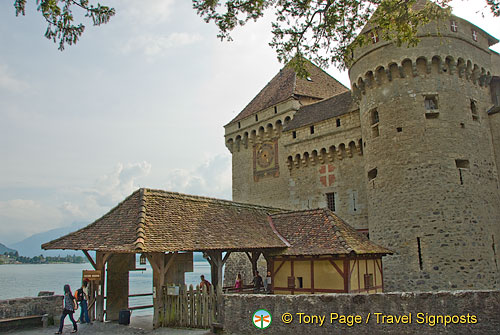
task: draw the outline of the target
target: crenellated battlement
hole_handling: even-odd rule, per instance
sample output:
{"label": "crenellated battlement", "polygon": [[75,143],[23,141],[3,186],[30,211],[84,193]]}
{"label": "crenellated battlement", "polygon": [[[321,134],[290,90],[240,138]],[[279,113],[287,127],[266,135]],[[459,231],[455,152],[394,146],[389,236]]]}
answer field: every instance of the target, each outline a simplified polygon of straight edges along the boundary
{"label": "crenellated battlement", "polygon": [[239,132],[234,133],[230,135],[226,135],[226,146],[232,154],[235,150],[238,152],[243,149],[247,149],[255,144],[280,138],[284,127],[291,119],[291,116],[283,116],[272,122],[264,123],[258,123]]}
{"label": "crenellated battlement", "polygon": [[347,158],[351,158],[356,154],[362,157],[363,153],[362,144],[362,139],[348,141],[347,146],[344,142],[337,145],[331,145],[328,149],[324,147],[320,149],[317,148],[312,150],[301,153],[297,153],[293,155],[289,155],[287,159],[287,165],[289,170],[296,168],[311,166],[315,166],[317,164],[324,164],[328,162],[332,163],[336,160],[341,160]]}
{"label": "crenellated battlement", "polygon": [[368,71],[363,75],[358,77],[351,83],[353,95],[358,100],[368,89],[380,87],[387,83],[397,79],[412,78],[431,75],[435,74],[440,75],[456,75],[458,78],[469,81],[473,84],[482,87],[488,87],[493,76],[489,70],[462,57],[457,57],[450,55],[445,56],[439,55],[435,55],[431,57],[421,56],[414,59],[406,58],[399,62],[391,62],[386,65],[380,65]]}

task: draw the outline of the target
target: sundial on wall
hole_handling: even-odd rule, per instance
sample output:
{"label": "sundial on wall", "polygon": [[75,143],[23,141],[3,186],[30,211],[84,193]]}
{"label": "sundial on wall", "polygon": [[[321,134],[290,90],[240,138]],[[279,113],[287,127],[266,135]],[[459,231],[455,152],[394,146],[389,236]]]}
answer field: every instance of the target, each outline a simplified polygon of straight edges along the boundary
{"label": "sundial on wall", "polygon": [[265,142],[254,145],[253,150],[253,158],[254,176],[254,180],[257,181],[262,178],[268,176],[279,177],[278,156],[278,148],[277,141],[268,141],[270,142]]}

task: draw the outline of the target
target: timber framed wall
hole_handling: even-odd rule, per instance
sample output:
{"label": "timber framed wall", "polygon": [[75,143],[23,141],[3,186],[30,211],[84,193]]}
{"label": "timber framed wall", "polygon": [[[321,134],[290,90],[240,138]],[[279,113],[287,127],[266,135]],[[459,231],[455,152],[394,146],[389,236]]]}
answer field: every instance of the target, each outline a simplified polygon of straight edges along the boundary
{"label": "timber framed wall", "polygon": [[275,294],[303,294],[326,293],[376,293],[383,292],[383,279],[382,260],[380,256],[341,257],[329,256],[305,256],[273,257],[271,262],[272,284],[272,289]]}

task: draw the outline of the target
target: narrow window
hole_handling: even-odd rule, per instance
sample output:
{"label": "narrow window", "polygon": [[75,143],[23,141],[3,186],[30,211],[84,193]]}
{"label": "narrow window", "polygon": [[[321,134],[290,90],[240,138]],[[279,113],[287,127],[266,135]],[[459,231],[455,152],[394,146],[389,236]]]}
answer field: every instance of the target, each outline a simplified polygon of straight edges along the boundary
{"label": "narrow window", "polygon": [[371,125],[375,125],[375,124],[379,123],[379,114],[377,110],[378,109],[375,109],[371,111]]}
{"label": "narrow window", "polygon": [[476,30],[472,29],[472,36],[473,40],[477,42],[478,40],[478,35]]}
{"label": "narrow window", "polygon": [[421,244],[420,237],[417,237],[417,241],[418,253],[419,266],[420,270],[423,270],[423,264],[421,250]]}
{"label": "narrow window", "polygon": [[341,120],[340,119],[336,119],[336,126],[339,127],[341,126]]}
{"label": "narrow window", "polygon": [[277,114],[278,110],[277,111],[277,106],[274,106],[274,113]]}
{"label": "narrow window", "polygon": [[351,194],[351,203],[352,209],[355,213],[357,210],[357,191],[353,191]]}
{"label": "narrow window", "polygon": [[310,133],[313,134],[314,134],[314,126],[310,126]]}
{"label": "narrow window", "polygon": [[468,160],[456,159],[455,162],[456,162],[456,166],[458,170],[459,174],[460,185],[463,185],[464,183],[463,174],[463,170],[468,169],[470,168],[470,164]]}
{"label": "narrow window", "polygon": [[397,128],[397,132],[402,132],[402,127],[397,127],[396,130]]}
{"label": "narrow window", "polygon": [[328,209],[329,209],[334,212],[335,210],[335,193],[328,193],[326,194],[327,200],[327,205]]}
{"label": "narrow window", "polygon": [[293,139],[296,139],[297,136],[296,131],[293,131],[292,134]]}
{"label": "narrow window", "polygon": [[241,128],[241,125],[239,121],[238,124],[238,129]]}
{"label": "narrow window", "polygon": [[458,26],[456,21],[452,20],[450,25],[452,33],[453,32],[457,32],[458,30]]}
{"label": "narrow window", "polygon": [[373,169],[368,172],[368,177],[369,181],[370,181],[377,177],[377,174],[378,172],[376,168]]}
{"label": "narrow window", "polygon": [[477,105],[476,101],[471,99],[470,102],[470,108],[473,120],[479,122],[479,117]]}
{"label": "narrow window", "polygon": [[303,288],[303,277],[297,277],[298,283],[298,288]]}
{"label": "narrow window", "polygon": [[255,121],[258,121],[258,115],[256,113],[255,117]]}
{"label": "narrow window", "polygon": [[370,288],[374,287],[373,280],[373,274],[365,274],[364,277],[364,281],[365,287],[366,289],[370,289]]}

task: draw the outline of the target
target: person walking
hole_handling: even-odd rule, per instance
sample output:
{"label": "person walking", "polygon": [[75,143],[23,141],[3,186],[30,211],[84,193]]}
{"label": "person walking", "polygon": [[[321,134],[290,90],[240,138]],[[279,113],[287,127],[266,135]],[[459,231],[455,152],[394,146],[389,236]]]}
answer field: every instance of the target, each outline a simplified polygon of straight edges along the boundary
{"label": "person walking", "polygon": [[77,333],[77,324],[74,319],[73,315],[78,306],[76,300],[71,291],[70,287],[67,283],[64,288],[63,311],[60,320],[59,330],[54,334],[62,334],[62,330],[64,325],[64,320],[67,314],[73,324],[73,329],[72,333]]}
{"label": "person walking", "polygon": [[89,280],[85,279],[82,284],[82,286],[77,292],[77,299],[80,303],[81,312],[80,313],[80,323],[86,323],[90,324],[90,321],[88,313],[88,300],[89,302],[88,293],[88,281]]}

